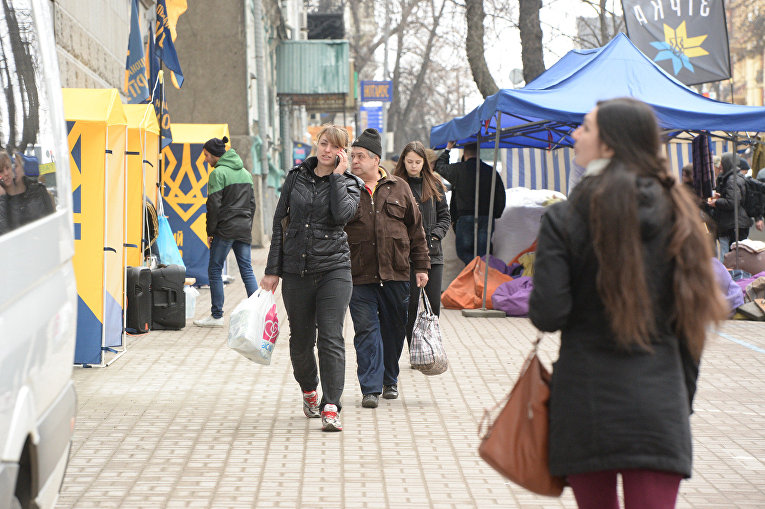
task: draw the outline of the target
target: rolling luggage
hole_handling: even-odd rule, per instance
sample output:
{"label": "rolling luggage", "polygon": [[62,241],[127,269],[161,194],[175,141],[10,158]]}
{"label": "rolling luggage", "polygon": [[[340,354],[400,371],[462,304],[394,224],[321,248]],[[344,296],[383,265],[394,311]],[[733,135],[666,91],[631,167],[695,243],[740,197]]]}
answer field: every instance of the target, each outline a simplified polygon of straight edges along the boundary
{"label": "rolling luggage", "polygon": [[127,285],[126,289],[127,297],[126,326],[126,331],[132,333],[145,333],[149,331],[152,318],[152,298],[150,290],[151,284],[151,270],[147,267],[127,267]]}
{"label": "rolling luggage", "polygon": [[185,325],[185,296],[184,292],[185,268],[178,265],[170,265],[157,267],[151,271],[152,319],[152,328],[157,330],[166,329],[175,330],[182,329]]}

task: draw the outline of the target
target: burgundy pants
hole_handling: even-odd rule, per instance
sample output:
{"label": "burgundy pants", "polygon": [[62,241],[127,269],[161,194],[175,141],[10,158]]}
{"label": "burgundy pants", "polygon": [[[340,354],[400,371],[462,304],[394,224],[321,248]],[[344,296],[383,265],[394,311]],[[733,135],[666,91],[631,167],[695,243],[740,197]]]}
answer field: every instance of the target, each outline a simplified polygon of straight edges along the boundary
{"label": "burgundy pants", "polygon": [[680,482],[684,476],[675,473],[645,470],[625,470],[623,471],[605,471],[571,475],[567,476],[568,482],[572,487],[579,509],[619,509],[617,494],[617,473],[622,475],[625,509],[674,509]]}

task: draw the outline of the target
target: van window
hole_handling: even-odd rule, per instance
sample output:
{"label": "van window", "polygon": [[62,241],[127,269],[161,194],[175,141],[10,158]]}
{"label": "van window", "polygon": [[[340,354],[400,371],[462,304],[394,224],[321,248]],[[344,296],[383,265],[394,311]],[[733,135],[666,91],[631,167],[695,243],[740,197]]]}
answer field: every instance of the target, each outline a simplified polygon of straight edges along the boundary
{"label": "van window", "polygon": [[0,88],[3,92],[0,96],[0,236],[52,213],[57,207],[57,183],[54,138],[50,118],[45,112],[49,110],[43,79],[39,46],[30,0],[13,0],[13,2],[0,2]]}

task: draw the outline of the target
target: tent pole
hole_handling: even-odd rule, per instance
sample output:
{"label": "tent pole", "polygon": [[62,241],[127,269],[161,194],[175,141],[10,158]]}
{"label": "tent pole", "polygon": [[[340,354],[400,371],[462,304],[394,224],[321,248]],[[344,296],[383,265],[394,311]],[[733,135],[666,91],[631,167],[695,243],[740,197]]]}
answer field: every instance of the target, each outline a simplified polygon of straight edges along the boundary
{"label": "tent pole", "polygon": [[478,255],[478,228],[479,206],[479,196],[480,174],[480,153],[481,141],[480,128],[476,138],[476,178],[474,198],[474,205],[473,248],[474,246],[473,255],[474,260]]}
{"label": "tent pole", "polygon": [[[739,270],[739,252],[738,248],[739,236],[739,218],[740,200],[739,193],[734,193],[734,236],[736,244],[735,263],[735,269]],[[738,188],[739,160],[737,149],[738,143],[738,133],[735,133],[733,141],[733,173],[734,183]],[[730,248],[730,239],[728,239]]]}
{"label": "tent pole", "polygon": [[[498,158],[498,150],[500,142],[501,112],[497,112],[494,146],[494,164],[492,171],[488,217],[487,219],[488,223],[486,253],[484,260],[484,280],[482,300],[482,309],[466,309],[462,310],[463,316],[470,317],[502,318],[506,316],[506,312],[499,310],[487,309],[486,306],[489,264],[493,217],[493,210],[495,197],[496,169]],[[476,190],[476,212],[474,244],[477,246],[477,229],[478,199],[477,195],[478,189],[478,181],[477,179]],[[481,159],[477,157],[478,165]]]}
{"label": "tent pole", "polygon": [[501,121],[501,112],[497,111],[497,122],[494,149],[494,156],[489,206],[488,219],[488,225],[486,251],[486,260],[484,278],[484,283],[482,305],[482,309],[486,310],[487,287],[488,277],[488,261],[490,254],[491,241],[493,221],[493,210],[495,199],[495,189],[497,169],[499,142]]}

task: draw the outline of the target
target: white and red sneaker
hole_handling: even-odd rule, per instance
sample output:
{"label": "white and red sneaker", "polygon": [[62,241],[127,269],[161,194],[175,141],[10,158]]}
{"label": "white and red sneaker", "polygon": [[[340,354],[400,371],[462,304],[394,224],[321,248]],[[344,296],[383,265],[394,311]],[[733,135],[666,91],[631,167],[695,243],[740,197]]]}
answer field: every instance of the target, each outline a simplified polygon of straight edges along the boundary
{"label": "white and red sneaker", "polygon": [[306,417],[311,418],[317,418],[321,416],[319,408],[319,399],[317,391],[313,390],[314,391],[303,391],[303,410]]}
{"label": "white and red sneaker", "polygon": [[333,404],[326,404],[323,411],[321,412],[322,424],[322,431],[342,431],[342,425],[339,416],[337,406]]}

